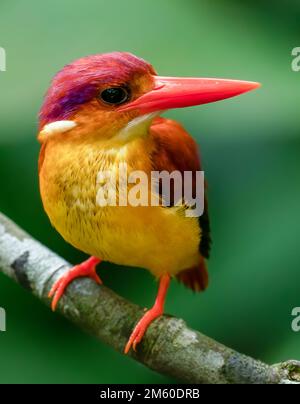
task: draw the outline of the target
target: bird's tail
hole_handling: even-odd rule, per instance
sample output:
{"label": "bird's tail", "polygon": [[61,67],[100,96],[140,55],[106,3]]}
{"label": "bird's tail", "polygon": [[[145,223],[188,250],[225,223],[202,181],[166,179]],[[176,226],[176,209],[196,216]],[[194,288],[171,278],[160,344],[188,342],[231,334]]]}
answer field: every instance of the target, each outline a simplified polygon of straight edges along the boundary
{"label": "bird's tail", "polygon": [[193,290],[194,291],[203,291],[207,288],[209,279],[208,274],[206,263],[204,258],[201,257],[200,263],[196,266],[185,270],[176,275],[176,278],[187,287]]}

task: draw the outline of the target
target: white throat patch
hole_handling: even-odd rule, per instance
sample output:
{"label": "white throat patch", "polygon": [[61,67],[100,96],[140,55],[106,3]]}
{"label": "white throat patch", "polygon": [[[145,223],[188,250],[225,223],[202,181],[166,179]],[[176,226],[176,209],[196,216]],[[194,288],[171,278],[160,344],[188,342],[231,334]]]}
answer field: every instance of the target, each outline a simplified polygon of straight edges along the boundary
{"label": "white throat patch", "polygon": [[154,118],[161,114],[162,113],[160,110],[159,112],[155,112],[137,117],[128,123],[115,137],[115,139],[119,140],[128,141],[132,139],[133,138],[142,136],[147,134],[148,130],[149,129]]}
{"label": "white throat patch", "polygon": [[44,126],[44,127],[40,133],[40,135],[52,135],[58,133],[62,133],[70,130],[77,126],[76,122],[68,120],[63,120],[59,121],[56,121],[48,124]]}

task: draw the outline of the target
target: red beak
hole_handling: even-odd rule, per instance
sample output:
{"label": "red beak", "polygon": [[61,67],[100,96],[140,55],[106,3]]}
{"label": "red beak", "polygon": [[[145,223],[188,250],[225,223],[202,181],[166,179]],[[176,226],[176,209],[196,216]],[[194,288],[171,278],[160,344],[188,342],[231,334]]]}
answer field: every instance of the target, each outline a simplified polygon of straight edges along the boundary
{"label": "red beak", "polygon": [[235,80],[230,80],[210,78],[187,78],[167,77],[153,76],[154,80],[154,89],[140,97],[131,103],[125,105],[118,110],[122,111],[126,111],[134,109],[138,109],[141,114],[145,114],[158,111],[162,111],[175,108],[180,108],[204,104],[217,101],[236,96],[254,89],[260,87],[260,83]]}

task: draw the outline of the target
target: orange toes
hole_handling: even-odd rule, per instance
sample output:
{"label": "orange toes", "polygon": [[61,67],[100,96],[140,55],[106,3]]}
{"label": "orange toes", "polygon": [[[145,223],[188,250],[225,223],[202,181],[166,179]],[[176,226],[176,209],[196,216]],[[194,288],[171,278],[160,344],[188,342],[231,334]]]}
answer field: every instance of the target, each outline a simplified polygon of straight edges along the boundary
{"label": "orange toes", "polygon": [[132,347],[135,352],[137,346],[141,341],[149,326],[152,322],[153,321],[162,314],[162,310],[159,308],[153,307],[153,308],[147,311],[138,323],[134,329],[128,341],[124,350],[124,353],[127,354],[130,350]]}
{"label": "orange toes", "polygon": [[102,285],[103,283],[101,279],[96,272],[96,270],[92,273],[91,273],[89,277],[92,279],[98,284]]}
{"label": "orange toes", "polygon": [[127,355],[131,348],[132,347],[135,352],[136,350],[136,345],[141,341],[139,340],[138,342],[138,339],[139,331],[137,327],[136,327],[132,333],[128,341],[124,350],[125,355],[126,353]]}
{"label": "orange toes", "polygon": [[89,277],[99,284],[103,284],[100,278],[96,272],[96,265],[102,261],[94,257],[91,257],[86,261],[74,267],[69,270],[56,281],[52,287],[48,295],[49,298],[53,298],[51,305],[52,310],[55,311],[58,302],[64,293],[67,286],[75,279],[79,277],[83,277],[85,276]]}
{"label": "orange toes", "polygon": [[160,278],[159,288],[157,296],[153,307],[145,313],[138,323],[135,327],[125,347],[124,352],[126,355],[132,347],[135,352],[137,345],[141,341],[144,335],[152,321],[163,314],[164,309],[164,305],[167,292],[170,282],[170,277],[167,273]]}

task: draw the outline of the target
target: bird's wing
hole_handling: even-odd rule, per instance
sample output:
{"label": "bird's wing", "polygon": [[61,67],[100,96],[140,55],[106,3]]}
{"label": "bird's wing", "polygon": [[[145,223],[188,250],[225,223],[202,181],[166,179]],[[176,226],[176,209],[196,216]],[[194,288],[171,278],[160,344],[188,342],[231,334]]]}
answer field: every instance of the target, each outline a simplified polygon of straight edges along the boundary
{"label": "bird's wing", "polygon": [[[152,154],[153,168],[156,172],[165,170],[171,172],[176,170],[182,173],[185,171],[191,171],[193,172],[201,170],[201,165],[196,143],[180,124],[175,121],[163,118],[156,118],[152,125],[150,132],[155,144],[155,148]],[[199,217],[199,224],[201,236],[199,245],[200,261],[198,266],[194,268],[189,268],[179,274],[177,278],[187,286],[194,290],[203,290],[207,287],[208,279],[205,258],[209,258],[210,246],[211,242],[207,200],[205,197],[205,205],[203,215]],[[196,186],[195,180],[192,187]]]}

